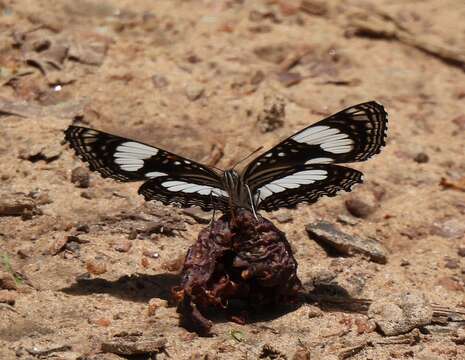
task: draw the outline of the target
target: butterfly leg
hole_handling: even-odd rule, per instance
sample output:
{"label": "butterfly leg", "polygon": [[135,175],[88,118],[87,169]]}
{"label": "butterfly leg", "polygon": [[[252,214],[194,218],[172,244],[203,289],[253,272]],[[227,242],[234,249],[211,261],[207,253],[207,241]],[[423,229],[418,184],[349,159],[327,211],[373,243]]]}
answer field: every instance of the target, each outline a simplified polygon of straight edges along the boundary
{"label": "butterfly leg", "polygon": [[255,209],[255,205],[254,200],[251,193],[249,186],[246,183],[245,187],[246,186],[250,200],[251,208],[254,216],[257,221],[258,219]]}
{"label": "butterfly leg", "polygon": [[209,228],[210,226],[210,234],[209,234],[210,236],[213,228],[213,226],[215,219],[216,209],[215,204],[214,197],[211,191],[210,194],[211,202],[213,210],[212,217],[210,221]]}

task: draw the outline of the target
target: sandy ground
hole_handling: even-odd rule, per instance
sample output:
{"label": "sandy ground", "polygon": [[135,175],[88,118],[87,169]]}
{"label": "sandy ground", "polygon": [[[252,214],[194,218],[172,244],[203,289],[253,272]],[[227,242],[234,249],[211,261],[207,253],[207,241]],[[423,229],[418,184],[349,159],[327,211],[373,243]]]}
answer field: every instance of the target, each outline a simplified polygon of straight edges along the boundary
{"label": "sandy ground", "polygon": [[[4,289],[0,291],[0,359],[119,359],[118,355],[102,352],[102,343],[127,336],[140,339],[166,339],[165,349],[155,359],[434,359],[465,359],[463,322],[447,322],[394,341],[380,334],[366,314],[325,308],[323,304],[308,304],[253,319],[252,323],[243,326],[220,319],[214,325],[215,335],[204,339],[179,327],[177,309],[168,302],[171,287],[179,282],[178,270],[187,249],[203,226],[177,209],[145,204],[137,192],[138,184],[121,184],[92,173],[88,185],[85,170],[78,181],[71,182],[71,171],[83,165],[63,142],[63,130],[73,122],[138,139],[224,169],[262,144],[266,148],[295,131],[345,107],[373,99],[385,104],[390,119],[387,146],[378,157],[354,166],[364,172],[366,183],[351,193],[321,200],[316,204],[267,214],[286,234],[294,249],[300,278],[308,286],[326,280],[345,289],[351,297],[375,300],[404,291],[418,290],[430,303],[465,312],[465,22],[465,5],[462,0],[387,1],[349,0],[329,1],[137,0],[80,1],[68,0],[0,0],[0,170],[3,213],[0,219],[0,255]],[[389,251],[387,264],[377,264],[362,256],[343,257],[331,256],[305,233],[305,225],[323,218],[349,234],[379,240]],[[279,100],[285,103],[286,114],[282,125],[263,124],[263,110]],[[351,198],[370,206],[363,218],[352,217],[345,203]]]}

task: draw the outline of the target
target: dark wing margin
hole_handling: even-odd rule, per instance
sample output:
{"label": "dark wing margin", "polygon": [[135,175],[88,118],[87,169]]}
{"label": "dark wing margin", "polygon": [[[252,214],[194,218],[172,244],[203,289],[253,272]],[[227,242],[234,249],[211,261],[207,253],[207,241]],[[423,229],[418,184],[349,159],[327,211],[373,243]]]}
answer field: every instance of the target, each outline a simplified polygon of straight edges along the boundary
{"label": "dark wing margin", "polygon": [[357,170],[337,165],[308,165],[297,169],[292,169],[270,178],[266,182],[259,184],[254,193],[255,200],[258,205],[258,208],[266,211],[272,211],[282,208],[292,208],[301,203],[313,203],[323,196],[334,197],[339,191],[345,191],[350,192],[353,186],[363,182],[363,174]]}
{"label": "dark wing margin", "polygon": [[289,137],[268,151],[257,158],[248,165],[244,173],[245,181],[250,183],[258,179],[272,167],[287,168],[307,164],[318,164],[347,163],[363,161],[380,152],[385,143],[385,138],[387,134],[387,125],[388,121],[387,114],[382,105],[374,101],[370,101],[347,108],[327,118],[305,128]]}
{"label": "dark wing margin", "polygon": [[121,181],[146,181],[137,191],[148,200],[156,200],[166,204],[175,204],[182,207],[198,206],[205,210],[217,209],[225,210],[228,203],[228,195],[224,190],[220,178],[214,171],[203,165],[164,150],[139,142],[92,129],[75,126],[70,126],[65,132],[65,138],[81,159],[89,164],[90,170],[99,172],[103,177],[109,177]]}

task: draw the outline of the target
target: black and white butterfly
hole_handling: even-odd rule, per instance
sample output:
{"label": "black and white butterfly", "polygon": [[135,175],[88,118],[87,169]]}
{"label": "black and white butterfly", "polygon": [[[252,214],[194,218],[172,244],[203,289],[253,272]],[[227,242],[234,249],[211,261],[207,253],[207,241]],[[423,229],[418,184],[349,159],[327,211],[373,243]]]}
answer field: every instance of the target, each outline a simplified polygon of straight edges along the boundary
{"label": "black and white butterfly", "polygon": [[147,200],[158,200],[165,204],[177,204],[183,207],[198,206],[205,210],[218,209],[224,212],[239,207],[254,210],[272,211],[283,207],[290,208],[302,202],[313,203],[323,196],[333,196],[341,190],[350,191],[352,186],[363,181],[361,172],[353,169],[333,164],[363,161],[380,152],[385,143],[387,128],[387,114],[382,105],[372,101],[353,106],[341,111],[294,134],[263,154],[252,160],[240,174],[233,168],[222,172],[159,148],[92,129],[71,125],[65,132],[65,138],[81,159],[89,163],[91,170],[97,171],[103,176],[122,181],[145,181],[138,191]]}

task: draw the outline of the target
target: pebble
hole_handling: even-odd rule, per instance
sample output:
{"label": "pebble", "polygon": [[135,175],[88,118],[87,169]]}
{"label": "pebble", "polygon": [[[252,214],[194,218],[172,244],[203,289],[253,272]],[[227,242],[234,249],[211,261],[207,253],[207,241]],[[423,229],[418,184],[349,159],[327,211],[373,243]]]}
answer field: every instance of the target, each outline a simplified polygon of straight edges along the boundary
{"label": "pebble", "polygon": [[457,251],[457,254],[462,257],[465,257],[465,245],[462,245],[461,247],[460,245]]}
{"label": "pebble", "polygon": [[431,234],[450,239],[458,239],[462,238],[465,234],[465,222],[453,218],[441,222],[437,222],[433,223],[431,230]]}
{"label": "pebble", "polygon": [[158,298],[153,298],[149,300],[148,307],[148,316],[154,316],[159,308],[162,307],[166,308],[168,306],[168,302],[165,300]]}
{"label": "pebble", "polygon": [[404,293],[387,296],[373,302],[368,309],[368,314],[369,318],[374,320],[382,333],[387,336],[393,336],[407,333],[414,329],[431,323],[433,318],[433,309],[423,294],[416,292],[404,292]]}
{"label": "pebble", "polygon": [[158,259],[160,256],[158,252],[149,250],[143,250],[143,255],[154,259]]}
{"label": "pebble", "polygon": [[183,255],[181,255],[174,259],[166,261],[162,264],[162,268],[165,270],[173,272],[176,272],[181,270],[183,266],[185,260],[185,256]]}
{"label": "pebble", "polygon": [[139,355],[151,353],[156,353],[161,352],[164,348],[167,342],[165,338],[159,338],[153,339],[147,338],[139,340],[132,338],[119,338],[115,341],[103,342],[101,345],[101,350],[104,352],[112,353],[120,355]]}
{"label": "pebble", "polygon": [[310,318],[315,318],[322,317],[323,315],[323,311],[319,308],[318,307],[313,305],[309,305],[308,308],[307,317]]}
{"label": "pebble", "polygon": [[429,156],[425,153],[418,153],[414,158],[413,160],[418,163],[427,163],[429,160]]}
{"label": "pebble", "polygon": [[457,269],[459,267],[460,263],[458,259],[445,258],[445,267],[449,269]]}
{"label": "pebble", "polygon": [[0,303],[5,303],[10,305],[14,305],[18,295],[16,291],[4,290],[0,290]]}
{"label": "pebble", "polygon": [[292,360],[311,360],[310,352],[306,348],[300,347],[299,347],[294,354],[292,358]]}
{"label": "pebble", "polygon": [[0,271],[0,289],[11,290],[16,290],[17,288],[17,286],[14,278],[11,274],[6,272]]}
{"label": "pebble", "polygon": [[35,201],[23,193],[12,193],[1,191],[0,194],[0,216],[22,216],[25,214],[40,213],[39,209],[36,206]]}
{"label": "pebble", "polygon": [[358,236],[350,235],[339,230],[333,225],[325,220],[306,225],[306,230],[310,237],[337,251],[342,254],[351,256],[358,253],[368,256],[372,261],[384,264],[387,262],[387,251],[382,244],[375,240],[371,239],[363,239]]}
{"label": "pebble", "polygon": [[62,235],[58,235],[58,238],[54,240],[49,249],[49,254],[51,255],[55,255],[62,251],[69,239],[69,237],[67,236]]}
{"label": "pebble", "polygon": [[195,84],[191,84],[186,87],[185,92],[187,97],[190,101],[194,101],[199,99],[199,98],[203,96],[205,89],[200,85]]}
{"label": "pebble", "polygon": [[199,223],[204,224],[205,224],[209,223],[212,217],[212,212],[207,212],[202,210],[202,209],[195,207],[190,207],[192,208],[183,209],[182,213],[192,218]]}
{"label": "pebble", "polygon": [[301,74],[297,72],[282,72],[278,74],[278,80],[282,85],[286,87],[290,87],[299,83],[303,80],[303,78]]}
{"label": "pebble", "polygon": [[168,82],[167,78],[162,75],[153,75],[151,79],[153,84],[155,88],[159,89],[167,87],[169,84],[169,80]]}
{"label": "pebble", "polygon": [[71,182],[80,188],[88,188],[90,185],[90,174],[89,170],[85,167],[80,167],[74,168],[71,173]]}
{"label": "pebble", "polygon": [[376,323],[373,321],[364,319],[356,318],[354,322],[357,329],[357,333],[360,334],[370,333],[376,330]]}
{"label": "pebble", "polygon": [[122,241],[114,246],[114,250],[125,253],[129,251],[131,249],[132,245],[132,243],[131,242],[126,240],[127,241]]}
{"label": "pebble", "polygon": [[446,289],[452,291],[464,291],[464,287],[460,284],[460,282],[451,277],[445,276],[443,277],[442,277],[437,280],[437,284]]}
{"label": "pebble", "polygon": [[356,217],[361,218],[366,218],[375,212],[376,208],[377,208],[376,204],[376,200],[374,195],[370,193],[359,193],[358,195],[353,195],[345,201],[345,205],[350,214]]}
{"label": "pebble", "polygon": [[99,275],[103,274],[108,271],[107,270],[106,263],[102,260],[92,259],[94,260],[89,260],[86,264],[86,268],[89,273],[95,275]]}
{"label": "pebble", "polygon": [[287,223],[292,221],[293,219],[293,217],[288,213],[280,213],[282,214],[277,214],[275,217],[276,221],[280,223]]}

